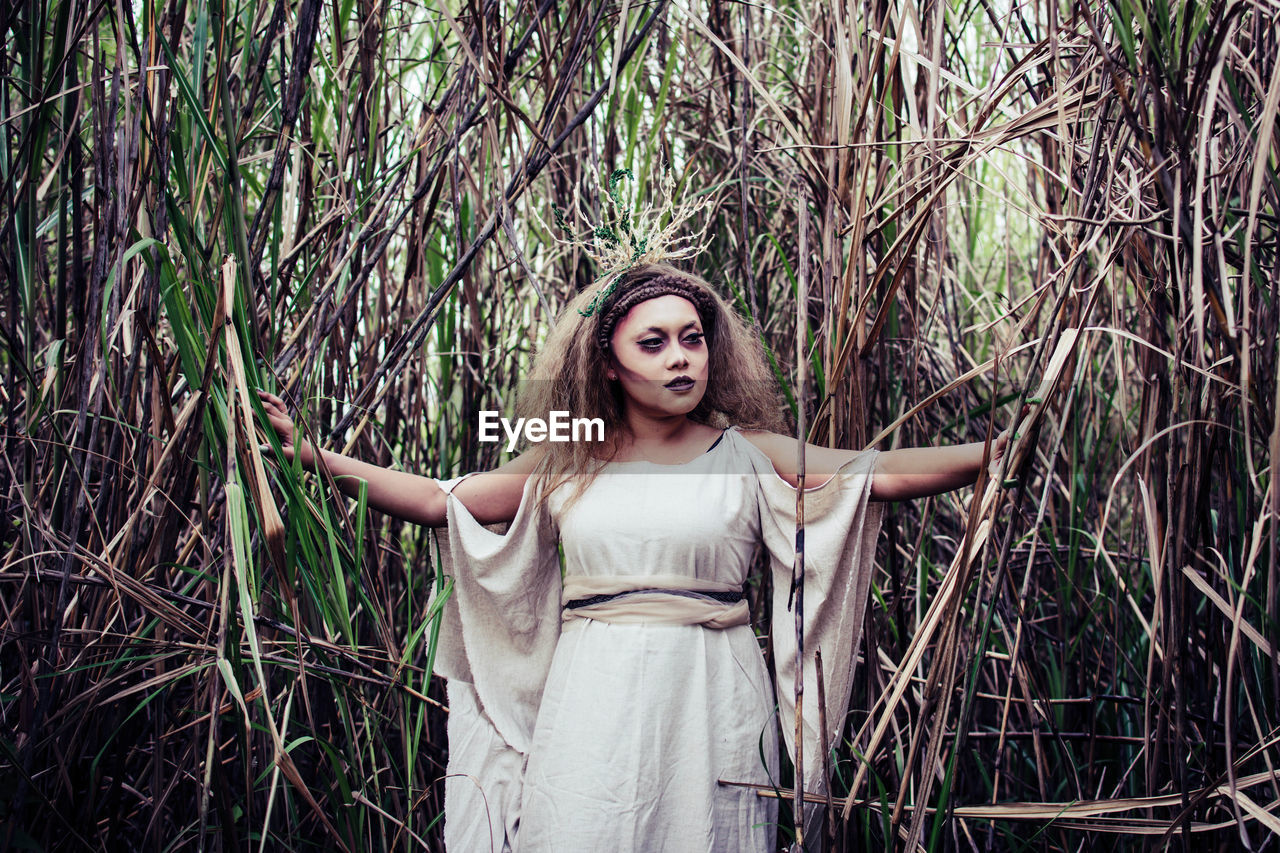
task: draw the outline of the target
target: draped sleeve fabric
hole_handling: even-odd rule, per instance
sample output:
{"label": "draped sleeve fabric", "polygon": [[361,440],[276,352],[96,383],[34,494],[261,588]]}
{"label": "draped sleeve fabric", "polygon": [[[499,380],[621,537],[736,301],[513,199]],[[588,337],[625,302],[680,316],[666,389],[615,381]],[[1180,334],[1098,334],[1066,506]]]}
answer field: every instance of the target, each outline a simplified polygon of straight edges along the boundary
{"label": "draped sleeve fabric", "polygon": [[[883,506],[870,500],[877,450],[867,450],[854,456],[822,485],[805,490],[804,511],[804,760],[806,789],[819,793],[826,790],[822,756],[839,734],[848,709],[855,661],[871,584],[876,544]],[[795,757],[795,669],[797,656],[794,612],[788,607],[796,547],[796,489],[778,476],[769,457],[745,439],[756,470],[763,542],[769,554],[773,588],[771,632],[775,664],[775,682],[783,738],[789,754]],[[814,650],[822,650],[827,729],[819,740],[818,696]]]}
{"label": "draped sleeve fabric", "polygon": [[520,779],[529,750],[542,694],[560,630],[561,584],[555,526],[538,494],[536,478],[529,477],[516,516],[506,527],[481,525],[452,491],[463,478],[440,482],[447,495],[447,528],[439,532],[437,542],[444,573],[453,586],[445,603],[434,671],[449,680],[449,755],[446,788],[446,846],[452,850],[503,850],[515,835],[520,803]]}

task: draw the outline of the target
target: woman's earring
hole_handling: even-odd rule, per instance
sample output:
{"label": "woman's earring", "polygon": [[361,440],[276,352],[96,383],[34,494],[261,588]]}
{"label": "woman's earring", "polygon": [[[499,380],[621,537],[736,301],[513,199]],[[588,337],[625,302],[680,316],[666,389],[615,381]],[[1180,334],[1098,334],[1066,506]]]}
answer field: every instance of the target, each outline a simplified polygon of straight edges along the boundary
{"label": "woman's earring", "polygon": [[610,369],[607,373],[607,378],[611,381],[617,381],[617,373]]}

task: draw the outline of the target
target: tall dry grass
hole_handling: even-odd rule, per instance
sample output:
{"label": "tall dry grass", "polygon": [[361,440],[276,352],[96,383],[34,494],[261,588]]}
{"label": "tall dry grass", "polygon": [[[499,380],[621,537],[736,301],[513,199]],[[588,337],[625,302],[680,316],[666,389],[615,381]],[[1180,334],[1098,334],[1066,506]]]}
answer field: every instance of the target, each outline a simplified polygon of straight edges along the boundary
{"label": "tall dry grass", "polygon": [[[10,286],[0,313],[5,406],[0,591],[0,821],[5,845],[35,848],[437,848],[445,751],[440,686],[428,676],[438,630],[428,603],[439,578],[427,532],[382,519],[257,446],[255,386],[284,392],[317,439],[370,460],[443,477],[495,462],[468,413],[507,406],[549,317],[595,270],[544,223],[576,197],[600,211],[599,176],[627,166],[645,188],[668,163],[682,185],[712,198],[712,243],[695,264],[755,321],[815,441],[890,446],[983,439],[1029,406],[1002,482],[889,510],[854,705],[833,768],[838,803],[832,848],[1067,849],[1162,846],[1273,849],[1280,825],[1277,519],[1277,255],[1280,74],[1273,7],[1260,2],[955,4],[500,3],[433,4],[42,1],[1,6],[0,262]],[[794,395],[796,332],[808,342],[806,394]]]}

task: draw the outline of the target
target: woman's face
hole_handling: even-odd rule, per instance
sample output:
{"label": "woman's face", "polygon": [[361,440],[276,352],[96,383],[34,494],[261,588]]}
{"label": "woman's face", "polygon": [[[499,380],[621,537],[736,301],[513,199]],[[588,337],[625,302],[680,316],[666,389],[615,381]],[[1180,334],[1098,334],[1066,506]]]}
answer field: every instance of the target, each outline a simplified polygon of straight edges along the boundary
{"label": "woman's face", "polygon": [[609,378],[620,382],[628,406],[639,413],[659,417],[688,414],[696,408],[706,391],[709,354],[700,318],[695,307],[689,300],[677,295],[664,295],[637,304],[617,323],[612,334]]}

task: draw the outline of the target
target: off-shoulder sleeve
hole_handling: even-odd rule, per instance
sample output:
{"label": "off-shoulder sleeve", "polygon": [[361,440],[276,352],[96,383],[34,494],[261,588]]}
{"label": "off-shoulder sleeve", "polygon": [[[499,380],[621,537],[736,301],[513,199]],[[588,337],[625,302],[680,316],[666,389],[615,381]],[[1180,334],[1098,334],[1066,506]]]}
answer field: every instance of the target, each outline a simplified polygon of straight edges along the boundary
{"label": "off-shoulder sleeve", "polygon": [[554,527],[544,501],[537,498],[535,477],[527,480],[518,512],[505,531],[479,524],[452,490],[463,478],[440,483],[447,494],[447,527],[436,537],[445,576],[454,584],[444,607],[434,671],[449,680],[449,760],[446,784],[446,846],[453,851],[504,849],[504,836],[512,839],[519,814],[520,781],[560,626],[560,577]]}
{"label": "off-shoulder sleeve", "polygon": [[[825,791],[822,756],[839,734],[848,709],[854,665],[871,583],[876,544],[883,506],[870,500],[877,450],[867,450],[853,457],[822,485],[805,491],[804,570],[804,741],[806,790]],[[794,613],[788,606],[796,546],[796,489],[778,476],[769,458],[743,437],[759,483],[759,501],[763,542],[770,556],[773,587],[771,634],[774,654],[777,696],[784,741],[794,760],[796,643]],[[819,740],[818,696],[814,650],[822,650],[827,729]]]}

